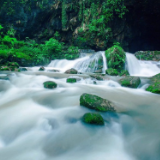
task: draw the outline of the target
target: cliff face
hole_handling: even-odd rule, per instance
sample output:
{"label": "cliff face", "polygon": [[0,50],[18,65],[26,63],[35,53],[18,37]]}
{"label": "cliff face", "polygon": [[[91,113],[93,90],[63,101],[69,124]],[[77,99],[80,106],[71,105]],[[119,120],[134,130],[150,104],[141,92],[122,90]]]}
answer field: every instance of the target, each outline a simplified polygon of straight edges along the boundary
{"label": "cliff face", "polygon": [[[57,30],[60,34],[59,39],[64,42],[70,44],[76,44],[78,36],[85,38],[85,47],[92,48],[98,50],[103,50],[112,45],[113,42],[116,41],[120,42],[123,46],[126,51],[134,52],[140,50],[160,50],[160,30],[159,32],[160,24],[159,20],[160,18],[160,10],[159,12],[160,2],[157,0],[126,0],[125,4],[128,10],[123,18],[114,17],[113,20],[108,23],[109,28],[111,28],[111,32],[106,30],[104,34],[110,33],[106,42],[106,38],[99,36],[95,36],[86,29],[86,23],[89,23],[90,11],[84,18],[83,26],[79,18],[78,11],[70,7],[76,3],[72,0],[68,0],[66,4],[67,21],[65,29],[62,29],[62,2],[59,0],[30,0],[26,1],[22,0],[13,0],[12,4],[9,0],[2,0],[0,6],[0,22],[7,30],[12,27],[16,30],[16,36],[21,39],[25,39],[25,37],[33,38],[40,42],[42,42],[47,39],[53,36]],[[83,27],[83,33],[78,31]],[[85,37],[81,36],[86,32]],[[99,9],[101,10],[102,5]],[[88,8],[91,6],[87,6]]]}

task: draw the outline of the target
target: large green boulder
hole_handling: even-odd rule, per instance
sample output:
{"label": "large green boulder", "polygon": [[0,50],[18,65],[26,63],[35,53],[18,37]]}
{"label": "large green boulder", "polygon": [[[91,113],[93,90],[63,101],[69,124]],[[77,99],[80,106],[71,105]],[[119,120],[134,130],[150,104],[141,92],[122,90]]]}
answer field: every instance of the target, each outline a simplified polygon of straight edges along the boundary
{"label": "large green boulder", "polygon": [[79,72],[73,68],[70,69],[64,72],[67,74],[77,74]]}
{"label": "large green boulder", "polygon": [[44,87],[44,88],[53,89],[57,87],[57,84],[55,82],[51,81],[47,81],[43,83]]}
{"label": "large green boulder", "polygon": [[158,74],[154,76],[151,78],[151,83],[146,90],[147,91],[154,93],[160,94],[160,74]]}
{"label": "large green boulder", "polygon": [[90,77],[94,78],[94,79],[102,81],[103,79],[104,81],[103,75],[101,74],[92,74],[94,75],[90,75]]}
{"label": "large green boulder", "polygon": [[125,87],[136,88],[140,85],[141,81],[139,77],[127,76],[121,79],[119,80],[121,81],[119,81],[121,85]]}
{"label": "large green boulder", "polygon": [[110,68],[106,70],[106,74],[113,76],[116,76],[120,74],[118,72],[117,69],[114,69]]}
{"label": "large green boulder", "polygon": [[114,107],[115,109],[115,107],[113,103],[109,101],[98,96],[85,93],[81,95],[80,100],[80,105],[85,106],[85,107],[99,111],[105,112],[108,111],[115,111]]}
{"label": "large green boulder", "polygon": [[126,55],[124,51],[120,46],[116,45],[113,46],[107,50],[105,51],[105,55],[107,59],[108,64],[108,68],[118,69],[116,70],[120,71],[123,70],[125,65],[125,63]]}
{"label": "large green boulder", "polygon": [[102,116],[98,113],[86,113],[85,115],[84,113],[83,119],[82,117],[83,122],[90,124],[99,125],[104,125],[104,120]]}

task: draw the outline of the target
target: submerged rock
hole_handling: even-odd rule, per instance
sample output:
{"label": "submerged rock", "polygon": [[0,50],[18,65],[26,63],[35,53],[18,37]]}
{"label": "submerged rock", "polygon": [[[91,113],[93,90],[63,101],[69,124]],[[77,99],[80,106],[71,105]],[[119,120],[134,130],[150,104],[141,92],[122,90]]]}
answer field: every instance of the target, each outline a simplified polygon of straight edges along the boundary
{"label": "submerged rock", "polygon": [[77,79],[75,78],[67,78],[66,82],[69,83],[76,83],[77,81]]}
{"label": "submerged rock", "polygon": [[160,94],[160,74],[158,74],[154,76],[151,78],[151,83],[146,90],[147,91],[154,93]]}
{"label": "submerged rock", "polygon": [[73,68],[70,69],[64,72],[67,74],[77,74],[79,72]]}
{"label": "submerged rock", "polygon": [[97,80],[104,80],[103,76],[101,75],[103,74],[92,74],[94,75],[90,75],[90,77],[95,78]]}
{"label": "submerged rock", "polygon": [[57,84],[55,82],[51,81],[48,81],[43,83],[44,87],[44,88],[53,89],[57,87]]}
{"label": "submerged rock", "polygon": [[116,45],[113,46],[107,50],[105,51],[105,55],[107,59],[108,63],[108,68],[118,69],[116,70],[121,71],[124,69],[125,63],[126,55],[124,51],[120,46]]}
{"label": "submerged rock", "polygon": [[90,94],[85,93],[81,95],[80,100],[80,105],[84,106],[88,108],[93,109],[104,112],[109,111],[115,111],[114,107],[115,107],[113,103],[107,100],[102,98],[95,95],[92,95]]}
{"label": "submerged rock", "polygon": [[45,69],[42,65],[39,69],[39,71],[44,71]]}
{"label": "submerged rock", "polygon": [[82,117],[83,122],[90,124],[100,125],[104,125],[104,120],[102,116],[98,113],[86,113],[85,115],[84,113],[83,119]]}
{"label": "submerged rock", "polygon": [[117,69],[114,69],[110,68],[106,70],[106,74],[113,76],[116,76],[120,74],[118,72]]}
{"label": "submerged rock", "polygon": [[27,68],[19,68],[21,72],[22,71],[28,71]]}
{"label": "submerged rock", "polygon": [[59,72],[61,71],[54,69],[52,69],[47,71],[51,72]]}
{"label": "submerged rock", "polygon": [[127,76],[121,79],[119,80],[121,81],[119,81],[122,86],[133,88],[136,88],[140,85],[141,81],[139,77]]}

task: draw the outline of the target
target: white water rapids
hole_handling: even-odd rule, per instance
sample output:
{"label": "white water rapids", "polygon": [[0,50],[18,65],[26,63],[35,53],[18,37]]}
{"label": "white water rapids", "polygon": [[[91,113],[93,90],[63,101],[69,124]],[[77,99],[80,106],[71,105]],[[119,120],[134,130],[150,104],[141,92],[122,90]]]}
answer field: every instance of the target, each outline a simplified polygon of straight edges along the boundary
{"label": "white water rapids", "polygon": [[[59,73],[44,71],[38,71],[39,67],[27,68],[31,71],[16,73],[9,73],[9,80],[0,80],[0,160],[98,160],[102,159],[107,160],[160,160],[160,115],[160,100],[159,95],[153,94],[146,91],[144,86],[149,82],[145,79],[142,79],[142,85],[137,89],[133,89],[121,87],[116,78],[105,76],[105,81],[97,81],[92,79],[86,74],[81,74],[75,75],[81,79],[77,83],[73,84],[66,83],[66,78],[74,75],[68,75],[63,73],[65,70],[76,66],[79,72],[88,71],[86,66],[90,58],[88,56],[73,61],[61,60],[52,61],[50,65],[45,69],[58,69],[62,71]],[[115,103],[117,107],[116,109],[117,113],[101,113],[105,121],[105,125],[100,127],[83,124],[81,118],[85,113],[94,111],[80,106],[79,99],[82,93],[87,93],[94,94],[111,101]],[[131,75],[150,76],[160,73],[160,70],[157,66],[157,62],[152,62],[138,61],[133,55],[127,54],[127,66]],[[43,82],[51,80],[59,84],[57,88],[53,90],[43,88]],[[102,52],[95,56],[95,69],[97,69],[97,58]],[[107,68],[107,64],[103,66],[103,71]],[[96,85],[92,84],[94,80],[98,83]],[[103,62],[107,61],[103,56]]]}

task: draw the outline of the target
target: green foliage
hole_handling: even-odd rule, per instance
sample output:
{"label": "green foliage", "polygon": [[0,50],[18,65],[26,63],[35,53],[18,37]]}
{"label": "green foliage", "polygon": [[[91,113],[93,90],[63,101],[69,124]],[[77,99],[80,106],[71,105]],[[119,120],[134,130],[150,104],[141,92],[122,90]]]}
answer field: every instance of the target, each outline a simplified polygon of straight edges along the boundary
{"label": "green foliage", "polygon": [[71,60],[79,57],[79,51],[78,47],[72,46],[71,45],[68,49],[66,55],[65,53],[65,58]]}
{"label": "green foliage", "polygon": [[49,41],[46,41],[44,47],[45,50],[47,51],[46,56],[50,58],[50,60],[53,56],[53,54],[57,54],[61,52],[62,50],[63,44],[59,43],[60,42],[55,39],[51,38],[50,37]]}

